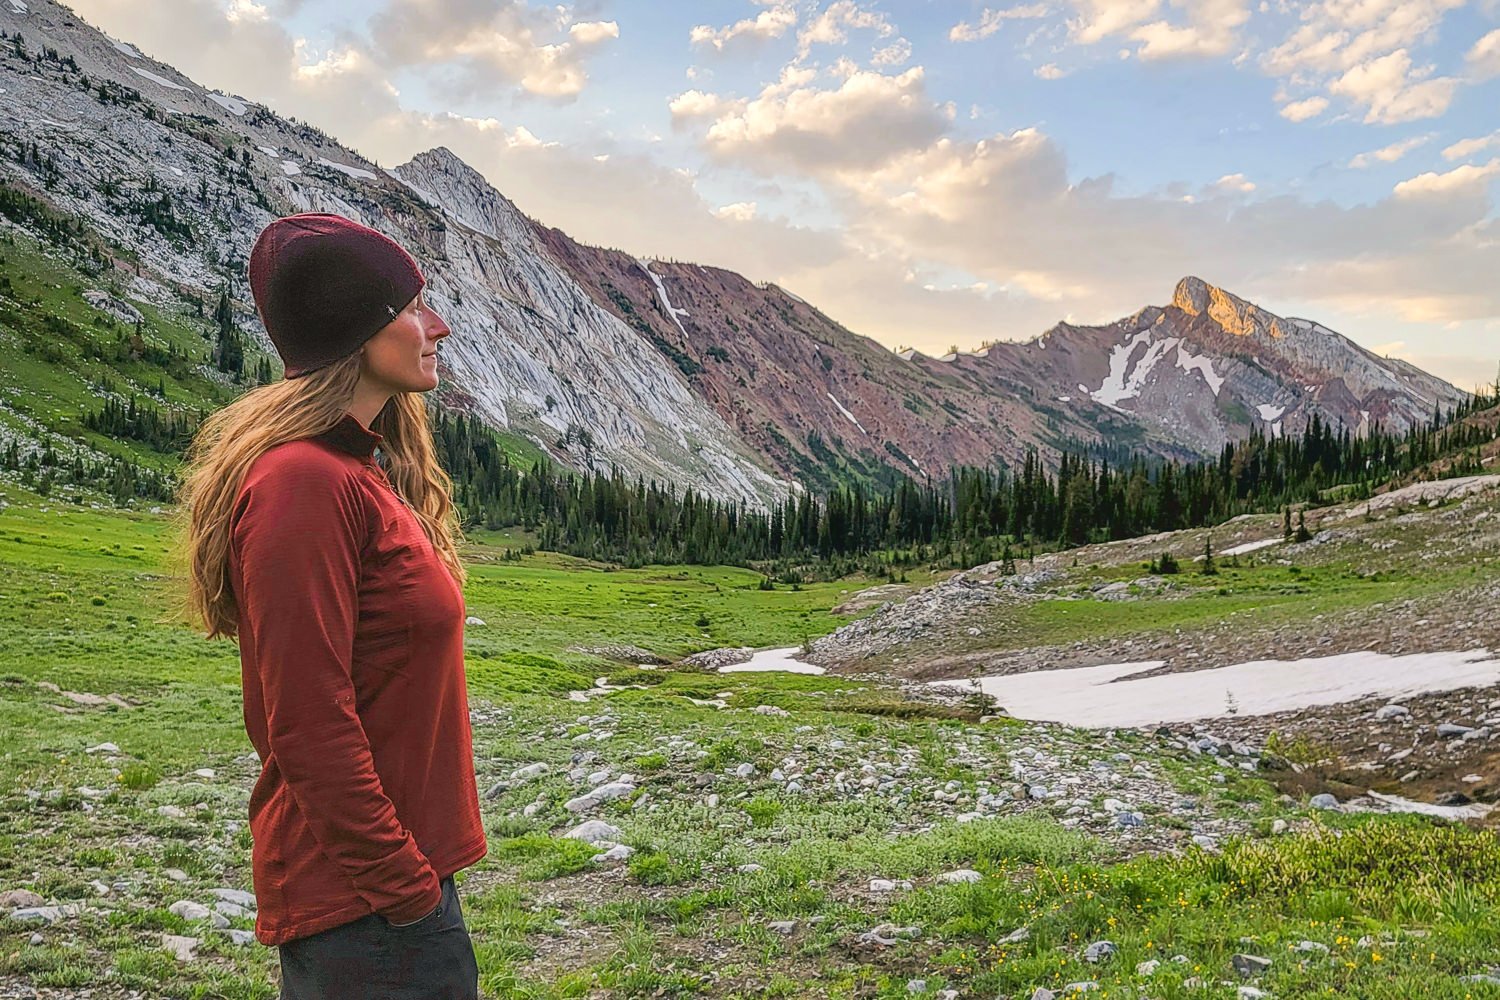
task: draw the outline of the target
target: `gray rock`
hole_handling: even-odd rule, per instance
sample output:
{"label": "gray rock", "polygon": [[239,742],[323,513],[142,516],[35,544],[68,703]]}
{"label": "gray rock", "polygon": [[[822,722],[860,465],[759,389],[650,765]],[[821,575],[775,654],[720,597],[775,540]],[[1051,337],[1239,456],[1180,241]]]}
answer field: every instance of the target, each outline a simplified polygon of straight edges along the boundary
{"label": "gray rock", "polygon": [[1056,994],[1052,991],[1044,987],[1037,987],[1032,994],[1030,1000],[1056,1000]]}
{"label": "gray rock", "polygon": [[625,798],[634,792],[636,786],[626,782],[618,781],[604,784],[583,795],[570,799],[564,803],[564,808],[571,812],[578,813],[587,811],[607,802]]}
{"label": "gray rock", "polygon": [[1331,794],[1327,793],[1321,793],[1312,797],[1309,801],[1309,805],[1314,808],[1327,809],[1333,810],[1338,809],[1339,805],[1337,798]]}
{"label": "gray rock", "polygon": [[601,820],[589,820],[574,827],[563,834],[564,838],[577,839],[591,844],[610,843],[617,843],[623,833],[619,828]]}
{"label": "gray rock", "polygon": [[247,946],[255,943],[256,939],[255,934],[251,931],[236,929],[227,929],[222,932],[230,938],[231,942],[237,946]]}
{"label": "gray rock", "polygon": [[598,864],[627,860],[634,852],[634,848],[621,844],[617,844],[604,852],[591,857],[591,862]]}
{"label": "gray rock", "polygon": [[767,925],[770,930],[774,932],[785,936],[789,936],[794,933],[797,927],[797,920],[784,920],[782,921],[772,921]]}
{"label": "gray rock", "polygon": [[24,907],[13,910],[10,915],[12,920],[25,923],[36,923],[55,924],[67,918],[75,916],[83,912],[84,907],[80,904],[64,904],[50,906]]}
{"label": "gray rock", "polygon": [[1381,721],[1397,718],[1406,717],[1410,715],[1409,709],[1402,705],[1398,704],[1388,704],[1377,710],[1375,714],[1375,719]]}
{"label": "gray rock", "polygon": [[968,869],[959,869],[941,874],[937,878],[937,882],[948,884],[975,883],[982,881],[983,877],[979,872]]}
{"label": "gray rock", "polygon": [[199,920],[208,918],[212,911],[202,904],[188,900],[179,900],[168,907],[168,911],[186,920]]}
{"label": "gray rock", "polygon": [[1092,963],[1097,963],[1112,958],[1117,951],[1117,947],[1112,941],[1102,940],[1090,944],[1086,949],[1084,955],[1085,960]]}
{"label": "gray rock", "polygon": [[1438,737],[1461,737],[1470,732],[1473,731],[1473,727],[1450,723],[1442,723],[1436,729]]}
{"label": "gray rock", "polygon": [[0,908],[34,907],[44,905],[45,898],[32,891],[24,889],[17,889],[0,893]]}
{"label": "gray rock", "polygon": [[1235,971],[1242,976],[1249,977],[1264,974],[1272,967],[1272,959],[1241,953],[1232,955],[1231,964]]}
{"label": "gray rock", "polygon": [[1136,975],[1143,978],[1152,976],[1160,965],[1160,961],[1154,959],[1140,962],[1136,967]]}
{"label": "gray rock", "polygon": [[210,894],[221,900],[252,910],[257,908],[256,898],[252,893],[232,888],[215,888],[210,890]]}
{"label": "gray rock", "polygon": [[179,962],[191,962],[196,959],[195,950],[200,943],[200,939],[164,933],[162,933],[162,946],[172,953]]}
{"label": "gray rock", "polygon": [[900,926],[890,923],[883,923],[859,935],[858,940],[862,943],[888,947],[896,944],[903,940],[914,940],[920,937],[920,928],[915,926]]}

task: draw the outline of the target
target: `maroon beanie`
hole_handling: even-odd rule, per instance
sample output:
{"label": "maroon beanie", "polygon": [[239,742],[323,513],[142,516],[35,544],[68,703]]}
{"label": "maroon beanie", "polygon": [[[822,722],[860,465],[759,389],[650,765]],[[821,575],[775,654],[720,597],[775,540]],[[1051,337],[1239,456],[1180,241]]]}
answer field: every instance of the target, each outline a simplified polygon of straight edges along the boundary
{"label": "maroon beanie", "polygon": [[306,213],[276,219],[260,233],[250,255],[249,276],[252,294],[264,326],[285,366],[285,378],[297,378],[349,355],[392,320],[425,285],[425,279],[409,254],[391,239],[373,229],[336,214]]}

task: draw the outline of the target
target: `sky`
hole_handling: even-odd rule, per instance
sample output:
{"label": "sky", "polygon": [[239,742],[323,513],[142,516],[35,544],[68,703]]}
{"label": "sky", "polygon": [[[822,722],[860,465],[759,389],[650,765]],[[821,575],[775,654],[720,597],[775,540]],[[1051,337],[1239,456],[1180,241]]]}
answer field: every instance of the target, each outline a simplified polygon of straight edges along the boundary
{"label": "sky", "polygon": [[384,167],[445,144],[531,216],[582,241],[648,257],[718,265],[788,288],[860,335],[933,354],[1034,337],[1058,322],[1105,323],[1169,301],[1178,279],[1192,274],[1281,315],[1314,318],[1378,353],[1407,359],[1467,389],[1495,379],[1500,345],[1500,0],[1012,0],[585,0],[552,4],[504,0],[72,0],[77,15],[199,81],[315,125]]}

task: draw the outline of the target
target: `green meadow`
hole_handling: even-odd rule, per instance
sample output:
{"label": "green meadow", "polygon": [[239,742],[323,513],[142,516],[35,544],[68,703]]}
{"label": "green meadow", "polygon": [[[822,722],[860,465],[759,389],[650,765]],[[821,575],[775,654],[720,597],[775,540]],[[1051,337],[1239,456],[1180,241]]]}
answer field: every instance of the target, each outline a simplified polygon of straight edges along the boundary
{"label": "green meadow", "polygon": [[[583,649],[628,643],[669,659],[720,646],[797,646],[842,624],[829,610],[875,580],[853,579],[760,591],[761,574],[729,567],[614,568],[545,553],[506,559],[525,539],[477,531],[467,542],[468,580],[468,679],[490,855],[458,877],[486,996],[525,998],[652,997],[1020,997],[1090,981],[1093,997],[1237,998],[1245,981],[1233,969],[1237,952],[1272,960],[1254,986],[1272,997],[1459,998],[1500,996],[1500,982],[1468,981],[1500,962],[1500,848],[1492,834],[1419,818],[1331,815],[1279,797],[1258,772],[1219,770],[1145,732],[1089,733],[1006,720],[979,722],[985,705],[918,701],[891,684],[827,675],[721,673],[615,663]],[[173,620],[166,514],[88,509],[5,487],[0,521],[0,891],[31,890],[50,904],[86,907],[49,925],[0,916],[0,983],[51,989],[58,995],[273,998],[277,955],[168,911],[177,900],[210,901],[213,887],[251,889],[245,806],[257,768],[242,724],[237,650]],[[1453,584],[1449,571],[1373,581],[1327,565],[1303,569],[1226,566],[1211,589],[1127,604],[1051,601],[1020,608],[1002,645],[1054,643],[1102,633],[1145,635],[1242,614],[1309,615]],[[963,822],[930,792],[951,787],[964,803],[1011,780],[1011,764],[1041,748],[1082,775],[1148,763],[1157,780],[1234,824],[1220,849],[1126,850],[1107,833],[1067,827],[1061,803],[1023,803]],[[624,863],[595,863],[597,849],[559,835],[579,820],[562,803],[592,786],[567,774],[577,767],[633,775],[636,792],[587,814],[617,825],[634,853]],[[913,789],[911,795],[868,795],[857,789],[863,763]],[[162,946],[164,933],[197,938],[194,959],[182,962]],[[1168,809],[1146,808],[1148,823],[1181,834],[1187,822]],[[799,793],[768,776],[795,765],[810,775]],[[517,767],[545,762],[542,776],[495,790]],[[911,889],[873,891],[870,879],[911,880]],[[619,690],[575,702],[600,677]],[[1108,939],[1113,956],[1091,963],[1087,946]],[[949,884],[937,876],[963,868],[978,880]],[[848,771],[851,790],[836,790],[832,771]],[[1104,786],[1072,793],[1100,801]],[[85,752],[106,740],[120,753]]]}

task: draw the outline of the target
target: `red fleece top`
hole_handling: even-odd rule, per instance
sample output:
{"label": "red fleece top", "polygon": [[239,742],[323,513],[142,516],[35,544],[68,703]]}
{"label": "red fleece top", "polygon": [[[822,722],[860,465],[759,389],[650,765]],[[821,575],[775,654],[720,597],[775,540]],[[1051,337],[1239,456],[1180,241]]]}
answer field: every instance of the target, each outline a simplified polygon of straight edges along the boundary
{"label": "red fleece top", "polygon": [[326,434],[276,445],[254,462],[232,508],[230,578],[238,609],[245,725],[263,766],[249,802],[257,939],[274,946],[378,912],[394,923],[413,922],[441,902],[440,879],[481,859],[487,851],[475,780],[463,656],[465,605],[460,588],[372,455],[382,438],[349,414]]}

